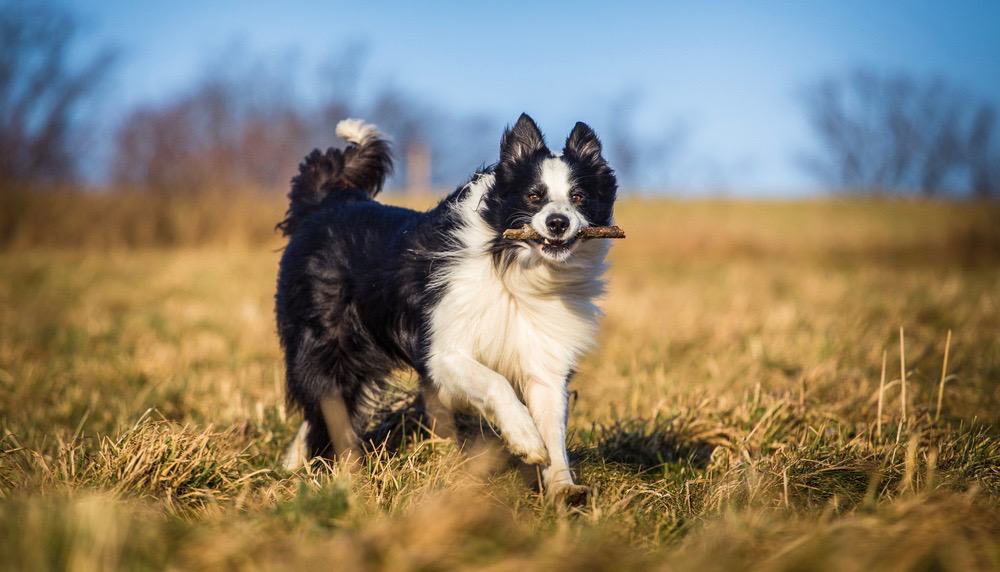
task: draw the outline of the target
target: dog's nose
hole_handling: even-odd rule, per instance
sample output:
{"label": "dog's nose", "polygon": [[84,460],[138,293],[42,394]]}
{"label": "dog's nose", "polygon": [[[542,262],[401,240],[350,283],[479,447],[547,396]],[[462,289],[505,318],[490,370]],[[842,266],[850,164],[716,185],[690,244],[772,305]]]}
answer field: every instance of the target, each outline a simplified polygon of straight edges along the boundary
{"label": "dog's nose", "polygon": [[565,233],[569,226],[570,222],[568,216],[561,214],[552,214],[547,217],[545,222],[548,229],[554,236],[558,237]]}

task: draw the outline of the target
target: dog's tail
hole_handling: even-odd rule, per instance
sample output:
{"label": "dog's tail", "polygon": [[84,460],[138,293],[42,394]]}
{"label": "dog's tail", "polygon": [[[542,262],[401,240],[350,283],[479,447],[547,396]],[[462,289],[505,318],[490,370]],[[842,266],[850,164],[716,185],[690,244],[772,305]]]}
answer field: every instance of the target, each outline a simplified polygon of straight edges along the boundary
{"label": "dog's tail", "polygon": [[299,173],[292,179],[290,191],[288,195],[290,202],[285,218],[277,226],[285,236],[291,235],[302,220],[319,207],[326,197],[334,193],[349,190],[362,190],[371,198],[381,191],[386,177],[392,170],[392,159],[389,141],[374,126],[357,119],[346,119],[338,122],[335,133],[349,143],[344,150],[330,148],[324,153],[317,149],[312,151],[299,166]]}

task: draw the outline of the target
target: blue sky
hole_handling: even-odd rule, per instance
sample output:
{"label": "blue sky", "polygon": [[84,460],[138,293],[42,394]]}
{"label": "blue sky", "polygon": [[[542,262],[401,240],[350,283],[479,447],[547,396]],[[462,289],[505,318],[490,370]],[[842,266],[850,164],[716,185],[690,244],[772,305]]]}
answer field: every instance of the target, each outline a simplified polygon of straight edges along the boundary
{"label": "blue sky", "polygon": [[90,44],[112,44],[121,50],[120,66],[106,94],[108,115],[136,103],[170,96],[200,77],[207,61],[237,43],[256,54],[281,54],[300,62],[304,90],[319,89],[308,81],[323,60],[353,44],[365,45],[368,56],[364,86],[395,85],[451,111],[486,114],[500,128],[524,109],[533,115],[552,140],[563,138],[577,119],[606,130],[608,105],[627,92],[640,98],[634,127],[650,136],[681,123],[689,135],[677,183],[698,189],[725,183],[736,191],[763,195],[801,192],[812,184],[795,162],[796,153],[811,141],[796,98],[804,82],[858,65],[942,76],[974,93],[1000,102],[1000,1],[910,2],[588,2],[318,2],[107,0],[68,3],[85,20]]}

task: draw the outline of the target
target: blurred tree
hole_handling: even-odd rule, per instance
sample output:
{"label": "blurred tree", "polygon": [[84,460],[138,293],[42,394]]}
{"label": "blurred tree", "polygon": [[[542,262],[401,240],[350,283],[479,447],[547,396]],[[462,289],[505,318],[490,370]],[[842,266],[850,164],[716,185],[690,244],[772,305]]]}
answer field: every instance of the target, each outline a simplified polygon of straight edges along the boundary
{"label": "blurred tree", "polygon": [[831,77],[808,86],[803,99],[806,116],[819,144],[819,151],[803,158],[804,166],[823,183],[843,190],[861,192],[917,191],[929,196],[940,192],[973,190],[980,195],[1000,195],[995,165],[1000,161],[1000,152],[993,145],[994,116],[991,105],[977,104],[972,98],[939,79],[922,80],[903,74],[882,74],[860,68],[844,76]]}
{"label": "blurred tree", "polygon": [[280,72],[274,72],[265,61],[241,66],[241,53],[230,53],[220,63],[210,67],[203,79],[189,91],[163,104],[141,106],[127,115],[117,132],[113,176],[116,185],[165,193],[192,193],[249,189],[266,190],[284,188],[297,163],[310,149],[309,121],[303,115],[290,88],[293,82]]}
{"label": "blurred tree", "polygon": [[425,103],[406,92],[386,85],[374,91],[367,106],[355,102],[366,51],[354,44],[328,60],[320,68],[319,96],[307,102],[295,92],[296,79],[287,71],[295,66],[269,57],[254,59],[242,50],[231,50],[215,64],[209,66],[201,81],[188,90],[164,101],[140,106],[128,114],[118,130],[112,177],[117,186],[167,193],[197,193],[222,190],[283,190],[302,157],[312,148],[336,145],[335,124],[346,117],[360,117],[374,123],[392,138],[397,155],[397,170],[391,186],[406,184],[408,170],[405,159],[411,146],[420,145],[434,159],[430,167],[431,182],[453,186],[480,163],[495,160],[501,130],[480,119],[464,117]]}
{"label": "blurred tree", "polygon": [[94,95],[113,67],[115,54],[107,48],[85,58],[75,51],[80,29],[72,15],[46,3],[7,1],[0,3],[0,178],[6,185],[66,183],[76,179],[78,163],[77,158],[82,146],[83,122]]}
{"label": "blurred tree", "polygon": [[641,99],[639,93],[634,90],[627,90],[613,99],[608,107],[608,132],[605,137],[609,158],[614,166],[619,181],[627,185],[633,185],[637,183],[639,166],[642,161],[642,145],[637,139],[633,124],[635,115],[640,106]]}
{"label": "blurred tree", "polygon": [[[375,90],[370,107],[355,106],[353,112],[370,120],[391,136],[396,154],[397,164],[389,186],[397,188],[406,185],[407,181],[418,180],[421,176],[412,177],[406,160],[408,156],[419,157],[425,152],[432,160],[430,167],[430,182],[437,187],[451,187],[465,180],[477,166],[494,162],[498,159],[500,135],[502,131],[502,124],[477,115],[465,115],[428,102],[408,92],[391,85],[385,85]],[[417,168],[424,169],[418,161]]]}
{"label": "blurred tree", "polygon": [[[419,171],[423,166],[419,164],[411,165],[409,159],[418,158],[422,152],[437,159],[436,145],[439,141],[434,126],[444,119],[434,110],[401,90],[391,86],[387,86],[382,88],[375,97],[373,104],[366,117],[392,138],[396,162],[392,186],[405,186],[409,183],[416,183],[415,178],[423,176],[410,171],[415,168]],[[410,189],[414,192],[426,191],[428,189]],[[433,164],[430,175],[433,181]]]}
{"label": "blurred tree", "polygon": [[978,198],[986,198],[992,196],[1000,196],[1000,153],[993,152],[996,144],[993,137],[996,120],[995,108],[989,102],[979,106],[974,115],[969,136],[968,146],[972,180],[972,191]]}
{"label": "blurred tree", "polygon": [[333,133],[336,123],[350,115],[351,110],[355,108],[363,72],[368,60],[369,51],[363,43],[351,43],[341,50],[328,55],[321,64],[319,69],[320,81],[320,92],[319,117],[325,133]]}
{"label": "blurred tree", "polygon": [[646,185],[661,188],[677,183],[679,167],[686,153],[690,132],[690,128],[679,120],[663,125],[644,125],[642,130],[636,128],[636,117],[642,106],[642,97],[636,89],[627,89],[613,98],[607,108],[607,126],[603,138],[610,162],[614,167],[620,183],[626,188],[634,188]]}

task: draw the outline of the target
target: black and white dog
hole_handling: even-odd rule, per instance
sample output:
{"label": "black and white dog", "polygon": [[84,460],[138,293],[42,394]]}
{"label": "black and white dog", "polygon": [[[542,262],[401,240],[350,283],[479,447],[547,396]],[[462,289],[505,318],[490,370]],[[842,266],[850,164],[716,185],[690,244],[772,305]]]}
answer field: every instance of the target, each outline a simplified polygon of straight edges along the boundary
{"label": "black and white dog", "polygon": [[[546,492],[552,497],[585,495],[587,489],[574,484],[566,453],[567,385],[579,358],[594,343],[599,312],[593,301],[602,293],[608,241],[575,239],[585,225],[611,225],[617,186],[615,174],[602,155],[601,142],[589,126],[577,122],[559,155],[551,153],[533,119],[523,114],[514,126],[503,133],[498,163],[480,171],[430,211],[423,213],[381,204],[374,200],[391,166],[389,145],[375,127],[353,119],[340,122],[336,133],[350,144],[343,150],[312,151],[292,182],[288,214],[279,227],[290,238],[280,263],[276,301],[279,333],[286,355],[288,397],[303,409],[305,420],[284,461],[292,469],[312,455],[332,454],[342,458],[360,454],[357,430],[391,370],[411,366],[420,376],[429,414],[441,435],[451,432],[451,410],[464,409],[482,415],[499,429],[510,451],[528,463],[543,464]],[[545,238],[535,241],[504,240],[501,232],[528,223]]]}

